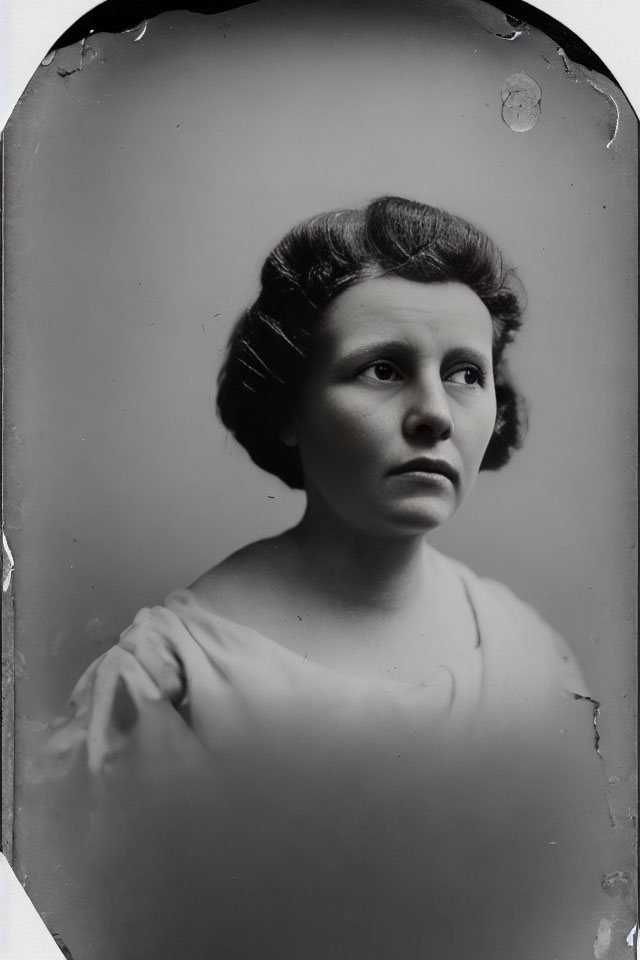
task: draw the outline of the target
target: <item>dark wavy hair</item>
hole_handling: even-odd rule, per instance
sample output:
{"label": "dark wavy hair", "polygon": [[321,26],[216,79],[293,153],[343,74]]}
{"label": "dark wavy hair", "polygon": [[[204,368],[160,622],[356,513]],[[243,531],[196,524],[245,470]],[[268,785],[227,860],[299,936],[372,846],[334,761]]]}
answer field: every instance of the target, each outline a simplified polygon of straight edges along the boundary
{"label": "dark wavy hair", "polygon": [[493,359],[497,409],[496,424],[480,469],[497,469],[507,462],[513,449],[520,445],[523,431],[523,405],[505,370],[504,353],[521,324],[523,305],[517,289],[514,270],[506,267],[499,250],[483,232],[459,217],[422,203],[396,197],[381,197],[360,210],[341,210],[315,216],[291,230],[268,256],[261,271],[261,290],[255,303],[243,313],[232,332],[219,378],[218,409],[222,421],[259,467],[277,476],[292,488],[304,488],[304,475],[297,449],[285,445],[279,436],[303,380],[318,323],[329,302],[348,287],[369,278],[392,275],[424,283],[460,282],[470,287],[487,307],[493,321]]}

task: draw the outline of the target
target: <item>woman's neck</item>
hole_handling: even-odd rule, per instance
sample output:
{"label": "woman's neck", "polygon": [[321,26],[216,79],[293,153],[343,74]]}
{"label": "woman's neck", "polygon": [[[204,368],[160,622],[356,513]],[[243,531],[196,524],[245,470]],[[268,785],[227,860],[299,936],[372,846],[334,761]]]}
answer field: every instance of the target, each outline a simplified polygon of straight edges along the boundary
{"label": "woman's neck", "polygon": [[424,595],[424,534],[394,537],[387,537],[365,533],[353,527],[332,512],[315,509],[310,503],[300,523],[285,535],[290,541],[301,564],[299,572],[306,582],[317,594],[326,596],[327,601],[354,612],[374,614],[387,614],[408,609]]}

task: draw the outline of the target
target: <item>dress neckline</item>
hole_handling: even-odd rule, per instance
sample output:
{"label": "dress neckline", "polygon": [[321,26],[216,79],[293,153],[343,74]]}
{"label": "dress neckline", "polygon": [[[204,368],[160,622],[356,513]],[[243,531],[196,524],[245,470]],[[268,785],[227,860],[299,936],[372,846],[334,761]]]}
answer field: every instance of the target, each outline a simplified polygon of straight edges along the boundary
{"label": "dress neckline", "polygon": [[412,681],[343,671],[311,660],[272,637],[255,628],[220,614],[216,609],[207,604],[189,587],[176,588],[167,596],[164,602],[169,609],[175,608],[176,603],[180,606],[187,606],[205,616],[213,618],[217,623],[234,633],[248,635],[258,640],[262,647],[274,651],[280,660],[322,672],[326,674],[348,679],[354,682],[374,684],[385,688],[408,689],[425,688],[431,675],[443,670],[455,677],[462,668],[474,661],[483,645],[481,623],[470,580],[473,575],[463,564],[444,555],[430,546],[430,553],[440,562],[445,561],[450,570],[459,578],[475,625],[476,641],[473,647],[452,657],[447,663],[434,663],[424,681]]}

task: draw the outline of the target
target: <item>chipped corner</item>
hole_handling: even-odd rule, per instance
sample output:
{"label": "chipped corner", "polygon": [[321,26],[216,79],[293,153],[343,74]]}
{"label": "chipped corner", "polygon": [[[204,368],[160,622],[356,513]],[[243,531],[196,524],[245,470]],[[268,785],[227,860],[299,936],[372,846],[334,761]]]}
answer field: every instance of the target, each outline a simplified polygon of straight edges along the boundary
{"label": "chipped corner", "polygon": [[620,108],[617,101],[613,95],[605,90],[603,84],[595,81],[591,70],[570,60],[562,47],[558,46],[557,53],[563,64],[565,72],[569,77],[577,82],[582,79],[606,100],[609,108],[609,139],[606,145],[606,149],[610,149],[614,142],[617,135],[620,123]]}
{"label": "chipped corner", "polygon": [[[617,924],[606,918],[602,918],[599,922],[593,947],[594,960],[619,960],[623,955],[617,949],[619,931],[616,930]],[[631,948],[633,952],[628,954],[624,950],[624,957],[628,956],[630,960],[635,960],[638,956],[638,924],[636,923],[625,937],[623,932],[624,942],[627,948]]]}
{"label": "chipped corner", "polygon": [[[64,80],[75,74],[83,71],[87,65],[100,57],[95,40],[95,29],[89,29],[88,34],[75,43],[68,45],[54,46],[47,54],[41,62],[41,67],[47,67],[55,61],[55,69],[60,77]],[[131,34],[134,42],[140,42],[146,35],[148,28],[148,21],[146,19],[132,27],[122,29],[122,34]]]}

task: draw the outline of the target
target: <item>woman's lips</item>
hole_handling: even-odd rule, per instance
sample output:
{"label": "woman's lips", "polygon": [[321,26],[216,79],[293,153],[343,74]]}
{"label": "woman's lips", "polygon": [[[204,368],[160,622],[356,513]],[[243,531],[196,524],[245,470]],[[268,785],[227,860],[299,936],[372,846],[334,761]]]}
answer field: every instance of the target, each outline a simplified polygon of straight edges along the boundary
{"label": "woman's lips", "polygon": [[436,459],[422,457],[411,460],[389,471],[390,476],[406,476],[416,480],[428,483],[440,483],[445,480],[456,486],[459,479],[458,473],[447,461]]}

